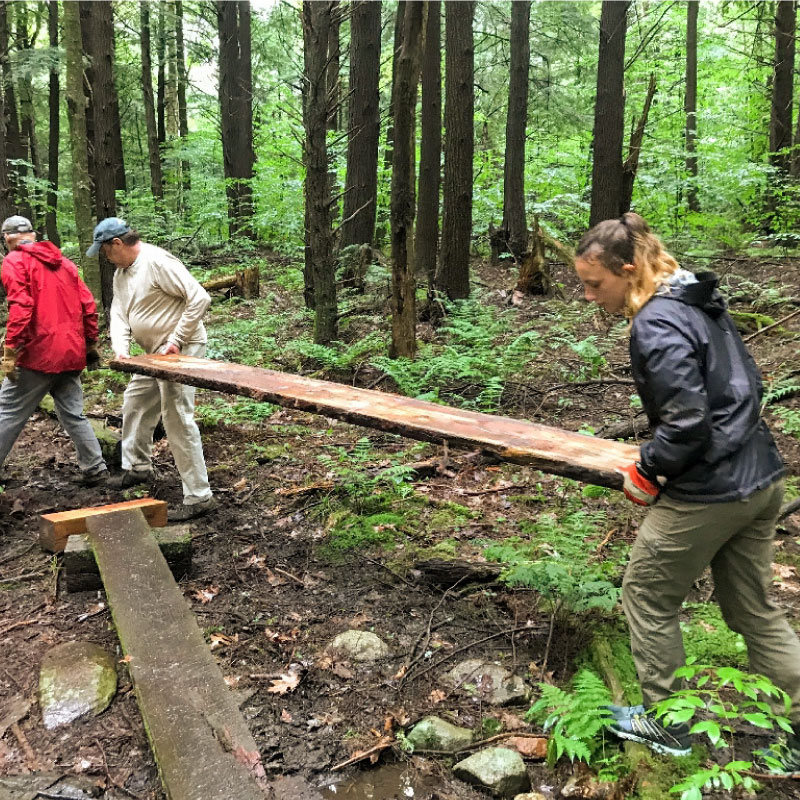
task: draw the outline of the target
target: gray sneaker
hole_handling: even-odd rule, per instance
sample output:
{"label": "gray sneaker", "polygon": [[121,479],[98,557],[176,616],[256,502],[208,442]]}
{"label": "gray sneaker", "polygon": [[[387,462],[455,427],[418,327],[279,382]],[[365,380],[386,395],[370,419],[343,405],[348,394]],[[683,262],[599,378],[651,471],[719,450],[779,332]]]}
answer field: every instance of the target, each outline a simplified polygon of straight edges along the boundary
{"label": "gray sneaker", "polygon": [[203,516],[216,508],[218,504],[216,498],[212,496],[206,500],[191,504],[184,504],[178,508],[168,512],[168,520],[171,522],[183,522]]}

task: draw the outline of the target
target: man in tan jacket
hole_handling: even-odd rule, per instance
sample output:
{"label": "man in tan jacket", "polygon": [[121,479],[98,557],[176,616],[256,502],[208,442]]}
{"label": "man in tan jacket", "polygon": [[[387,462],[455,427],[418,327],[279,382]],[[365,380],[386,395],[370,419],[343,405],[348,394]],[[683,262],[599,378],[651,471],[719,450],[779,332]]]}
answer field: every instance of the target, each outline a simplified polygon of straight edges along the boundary
{"label": "man in tan jacket", "polygon": [[[93,242],[86,255],[95,256],[101,251],[115,267],[110,323],[111,344],[117,358],[129,358],[131,341],[135,341],[146,353],[179,354],[201,357],[205,355],[206,333],[202,318],[210,303],[209,295],[179,260],[161,248],[142,242],[139,234],[120,218],[112,217],[100,222],[94,229]],[[125,392],[123,406],[122,461],[123,473],[113,484],[122,489],[153,480],[152,453],[153,433],[160,417],[163,421],[169,444],[183,484],[184,506],[169,516],[174,521],[185,521],[205,514],[216,506],[209,484],[199,430],[194,420],[194,387],[134,374]]]}

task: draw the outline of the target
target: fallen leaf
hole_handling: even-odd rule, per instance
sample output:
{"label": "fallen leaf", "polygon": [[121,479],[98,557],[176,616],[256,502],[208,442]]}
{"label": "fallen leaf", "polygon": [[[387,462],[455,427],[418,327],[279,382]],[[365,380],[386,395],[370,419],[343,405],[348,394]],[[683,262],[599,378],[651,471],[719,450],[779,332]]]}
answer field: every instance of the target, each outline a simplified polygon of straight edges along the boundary
{"label": "fallen leaf", "polygon": [[229,646],[237,642],[238,642],[238,633],[232,637],[219,633],[214,633],[209,636],[209,646],[212,650],[218,647],[225,646]]}
{"label": "fallen leaf", "polygon": [[246,564],[246,567],[249,568],[264,569],[265,567],[266,557],[256,554],[251,555]]}
{"label": "fallen leaf", "polygon": [[237,675],[230,675],[228,676],[224,676],[224,680],[226,684],[229,688],[235,688],[241,680],[241,676]]}
{"label": "fallen leaf", "polygon": [[133,658],[131,655],[126,655],[118,661],[120,662],[118,663],[128,663],[132,662]]}
{"label": "fallen leaf", "polygon": [[526,725],[525,721],[519,717],[519,716],[508,711],[501,711],[498,716],[498,718],[504,729],[508,731],[512,731],[519,730],[527,726]]}
{"label": "fallen leaf", "polygon": [[392,677],[393,680],[398,680],[404,677],[407,672],[407,665],[403,664],[400,668]]}
{"label": "fallen leaf", "polygon": [[429,698],[430,702],[434,705],[436,705],[442,702],[446,699],[447,695],[443,690],[435,689],[430,693]]}
{"label": "fallen leaf", "polygon": [[233,484],[232,489],[238,492],[243,490],[247,488],[248,484],[247,479],[243,478]]}
{"label": "fallen leaf", "polygon": [[193,597],[201,602],[201,603],[206,604],[212,601],[219,592],[219,587],[215,586],[211,586],[206,589],[197,590],[193,595]]}
{"label": "fallen leaf", "polygon": [[537,759],[542,760],[546,758],[547,753],[548,739],[545,737],[512,737],[506,740],[505,744],[517,750],[524,758]]}
{"label": "fallen leaf", "polygon": [[342,664],[338,662],[334,663],[331,671],[336,675],[344,679],[350,679],[353,677],[353,673],[346,667]]}
{"label": "fallen leaf", "polygon": [[281,721],[287,723],[292,723],[293,719],[292,715],[286,709],[282,709],[280,717]]}
{"label": "fallen leaf", "polygon": [[282,674],[280,678],[271,681],[272,686],[266,690],[270,693],[281,694],[285,694],[292,691],[298,686],[301,677],[300,673],[290,671],[290,672]]}

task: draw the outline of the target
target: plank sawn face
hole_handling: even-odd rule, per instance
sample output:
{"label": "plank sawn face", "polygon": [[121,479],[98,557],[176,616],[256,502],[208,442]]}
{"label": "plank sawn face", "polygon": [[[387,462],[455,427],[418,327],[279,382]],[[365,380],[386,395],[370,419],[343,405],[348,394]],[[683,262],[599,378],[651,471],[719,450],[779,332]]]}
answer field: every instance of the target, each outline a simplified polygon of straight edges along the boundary
{"label": "plank sawn face", "polygon": [[100,516],[122,510],[137,509],[142,512],[150,527],[164,527],[167,523],[167,505],[165,501],[142,498],[124,502],[95,507],[89,507],[44,515],[40,515],[40,544],[44,550],[57,553],[64,551],[69,536],[87,532],[86,520],[93,516]]}
{"label": "plank sawn face", "polygon": [[87,518],[87,525],[115,625],[167,796],[172,800],[264,800],[264,794],[255,776],[261,765],[256,744],[184,598],[140,510],[126,510]]}
{"label": "plank sawn face", "polygon": [[491,451],[504,460],[534,466],[548,472],[620,489],[623,477],[616,471],[639,459],[638,447],[511,418],[464,410],[397,395],[225,362],[181,356],[142,355],[112,361],[109,366],[122,371],[150,375],[158,378],[249,397],[253,399],[342,419],[350,423],[378,429],[426,441],[447,442],[454,446],[477,447]]}

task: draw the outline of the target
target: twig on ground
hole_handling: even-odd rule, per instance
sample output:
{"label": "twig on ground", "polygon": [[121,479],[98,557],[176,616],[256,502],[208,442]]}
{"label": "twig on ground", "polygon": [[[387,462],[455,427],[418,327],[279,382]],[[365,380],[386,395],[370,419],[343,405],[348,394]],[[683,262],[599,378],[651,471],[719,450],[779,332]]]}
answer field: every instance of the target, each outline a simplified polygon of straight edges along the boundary
{"label": "twig on ground", "polygon": [[295,576],[287,571],[275,566],[274,565],[271,569],[289,578],[297,583],[301,586],[305,587],[305,584],[303,580]]}
{"label": "twig on ground", "polygon": [[10,729],[14,735],[24,754],[27,767],[33,772],[39,771],[40,767],[34,751],[24,733],[17,722],[10,724]]}
{"label": "twig on ground", "polygon": [[379,567],[387,572],[395,578],[410,587],[414,587],[415,584],[409,581],[402,576],[398,574],[381,562],[363,555],[361,555],[362,560],[364,560],[374,565]]}
{"label": "twig on ground", "polygon": [[359,762],[394,745],[394,737],[383,737],[379,743],[365,751],[358,752],[351,758],[332,767],[330,771],[337,771],[345,767]]}
{"label": "twig on ground", "polygon": [[501,741],[510,738],[522,738],[543,739],[547,737],[540,733],[523,732],[515,731],[508,731],[483,739],[453,750],[445,751],[422,749],[415,749],[415,753],[421,753],[437,755],[451,755],[472,750],[481,748],[488,744],[497,741]]}
{"label": "twig on ground", "polygon": [[796,309],[796,310],[785,316],[773,323],[764,327],[749,335],[743,338],[743,342],[748,342],[754,338],[766,332],[799,315],[800,315],[800,309]]}
{"label": "twig on ground", "polygon": [[0,577],[0,583],[6,583],[29,580],[39,577],[42,577],[48,574],[49,570],[44,571],[40,571],[28,573],[25,573],[18,575],[6,577]]}

